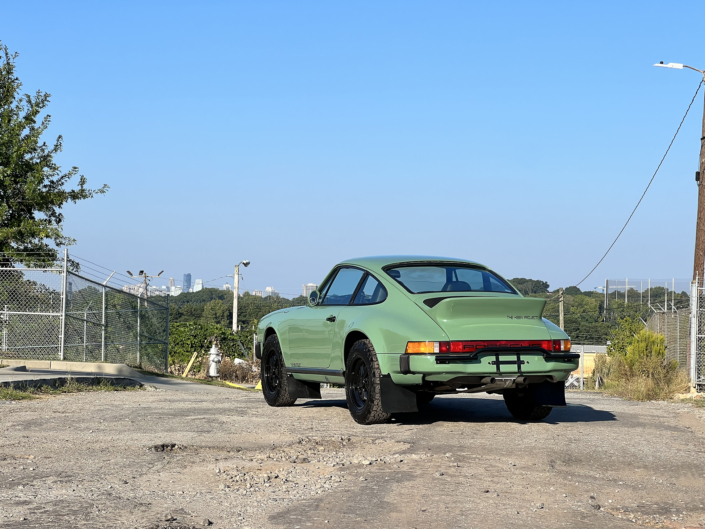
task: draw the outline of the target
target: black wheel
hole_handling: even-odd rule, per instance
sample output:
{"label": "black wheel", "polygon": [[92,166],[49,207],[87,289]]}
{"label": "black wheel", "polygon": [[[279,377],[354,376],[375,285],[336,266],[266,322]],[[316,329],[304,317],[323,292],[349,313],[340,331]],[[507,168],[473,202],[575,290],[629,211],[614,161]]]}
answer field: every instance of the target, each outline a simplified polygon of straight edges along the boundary
{"label": "black wheel", "polygon": [[365,425],[387,422],[392,415],[383,410],[381,400],[381,386],[380,382],[381,372],[374,348],[369,340],[359,340],[353,344],[346,363],[346,398],[350,414],[356,422]]}
{"label": "black wheel", "polygon": [[280,407],[293,405],[297,399],[289,396],[288,386],[286,378],[285,367],[277,335],[271,335],[265,342],[262,355],[261,368],[261,377],[262,389],[265,400],[270,406]]}
{"label": "black wheel", "polygon": [[528,388],[524,389],[517,389],[508,391],[504,393],[504,399],[508,410],[515,419],[523,421],[539,421],[545,419],[552,411],[551,407],[539,405],[535,403],[532,391]]}
{"label": "black wheel", "polygon": [[423,408],[432,402],[435,396],[435,394],[427,392],[416,392],[416,398],[417,406],[419,410]]}

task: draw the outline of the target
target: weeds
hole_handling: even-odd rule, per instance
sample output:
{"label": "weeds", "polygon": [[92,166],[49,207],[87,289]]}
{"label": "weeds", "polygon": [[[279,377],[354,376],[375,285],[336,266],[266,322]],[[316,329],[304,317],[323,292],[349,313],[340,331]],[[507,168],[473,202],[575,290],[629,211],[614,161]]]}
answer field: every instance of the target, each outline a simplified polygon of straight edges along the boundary
{"label": "weeds", "polygon": [[236,363],[226,357],[221,362],[219,371],[221,380],[236,383],[257,383],[260,378],[260,363],[258,359],[253,362],[248,360],[243,362]]}
{"label": "weeds", "polygon": [[622,352],[612,351],[612,356],[597,355],[592,379],[602,384],[606,393],[628,399],[641,401],[656,400],[669,400],[677,394],[687,391],[689,387],[689,379],[686,373],[678,369],[677,361],[668,361],[665,357],[665,341],[664,336],[645,329],[635,335]]}
{"label": "weeds", "polygon": [[89,392],[124,391],[136,391],[143,388],[132,386],[127,386],[112,383],[111,379],[105,378],[100,378],[96,384],[88,384],[80,383],[70,378],[64,383],[59,383],[55,386],[44,385],[35,387],[31,386],[21,386],[16,388],[4,387],[0,387],[0,400],[28,400],[38,398],[44,396],[52,396],[70,393]]}

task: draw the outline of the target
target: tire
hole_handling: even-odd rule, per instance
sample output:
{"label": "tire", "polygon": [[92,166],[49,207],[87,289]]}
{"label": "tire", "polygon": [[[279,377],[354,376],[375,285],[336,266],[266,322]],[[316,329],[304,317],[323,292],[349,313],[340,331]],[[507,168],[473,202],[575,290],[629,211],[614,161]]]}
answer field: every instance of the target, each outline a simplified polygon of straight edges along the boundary
{"label": "tire", "polygon": [[511,390],[504,393],[504,399],[508,410],[515,419],[522,421],[540,421],[546,418],[552,411],[552,407],[539,405],[535,403],[531,389],[523,389],[521,390]]}
{"label": "tire", "polygon": [[355,342],[351,348],[346,364],[345,385],[348,408],[353,419],[360,424],[367,425],[386,422],[391,418],[391,414],[384,411],[382,407],[381,396],[381,372],[374,348],[371,342],[366,339]]}
{"label": "tire", "polygon": [[416,392],[416,398],[417,406],[420,410],[425,407],[433,401],[435,394],[427,392]]}
{"label": "tire", "polygon": [[261,365],[261,379],[263,395],[268,405],[275,407],[291,406],[296,402],[296,398],[290,398],[286,375],[285,366],[277,335],[271,335],[265,342],[263,349]]}

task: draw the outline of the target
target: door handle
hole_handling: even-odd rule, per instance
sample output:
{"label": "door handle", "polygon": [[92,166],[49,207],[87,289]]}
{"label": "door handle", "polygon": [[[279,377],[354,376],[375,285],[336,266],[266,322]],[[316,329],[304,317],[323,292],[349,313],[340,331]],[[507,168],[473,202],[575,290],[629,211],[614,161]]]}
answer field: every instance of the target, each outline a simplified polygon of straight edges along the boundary
{"label": "door handle", "polygon": [[326,321],[331,322],[335,322],[337,317],[332,315],[328,317],[327,316]]}

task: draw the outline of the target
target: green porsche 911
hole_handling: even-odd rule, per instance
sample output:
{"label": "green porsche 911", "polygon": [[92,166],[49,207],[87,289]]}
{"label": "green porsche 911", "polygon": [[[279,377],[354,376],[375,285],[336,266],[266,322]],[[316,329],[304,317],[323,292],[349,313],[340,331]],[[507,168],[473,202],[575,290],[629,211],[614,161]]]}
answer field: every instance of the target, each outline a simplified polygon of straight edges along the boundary
{"label": "green porsche 911", "polygon": [[315,292],[311,293],[307,305],[279,310],[261,318],[254,352],[261,361],[261,379],[264,398],[270,406],[290,406],[299,398],[321,398],[320,382],[345,385],[348,408],[354,420],[363,425],[387,421],[393,413],[414,412],[440,394],[483,392],[502,394],[509,412],[518,420],[542,420],[555,406],[566,406],[564,381],[577,366],[580,354],[570,353],[570,339],[560,328],[542,317],[545,299],[523,297],[508,281],[481,264],[465,260],[422,256],[404,257],[393,256],[352,259],[336,265]]}

